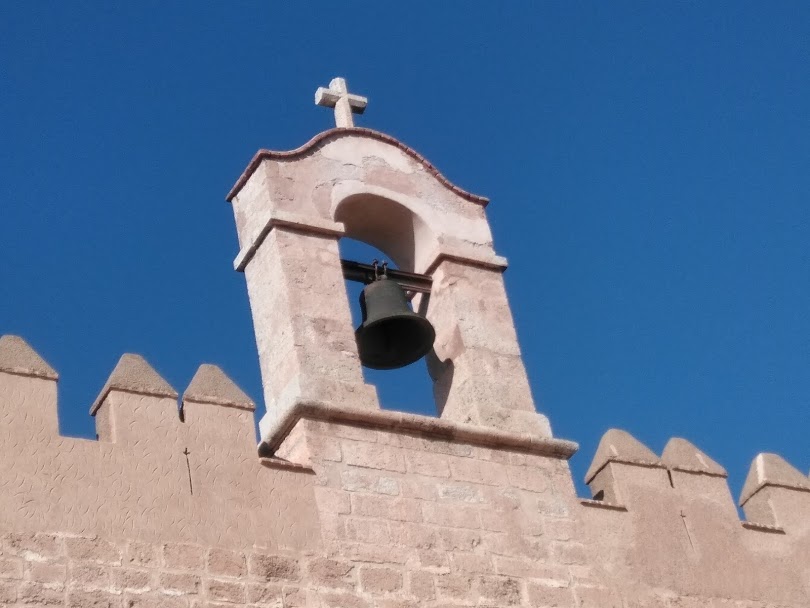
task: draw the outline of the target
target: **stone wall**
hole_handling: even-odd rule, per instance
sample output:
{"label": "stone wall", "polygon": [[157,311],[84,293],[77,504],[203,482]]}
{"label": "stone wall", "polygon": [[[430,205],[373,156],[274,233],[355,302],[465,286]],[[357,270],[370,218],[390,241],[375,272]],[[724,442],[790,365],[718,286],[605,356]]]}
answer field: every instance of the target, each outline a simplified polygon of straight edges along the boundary
{"label": "stone wall", "polygon": [[[59,437],[56,424],[55,373],[23,341],[0,338],[0,606],[181,607],[338,607],[379,608],[500,606],[626,608],[630,607],[803,608],[810,604],[810,480],[773,454],[756,458],[743,497],[750,522],[740,522],[721,467],[687,441],[672,440],[661,458],[620,430],[606,433],[589,474],[591,489],[602,501],[577,498],[567,462],[576,444],[394,412],[301,406],[276,440],[273,457],[257,457],[250,401],[216,368],[204,365],[182,397],[182,418],[174,391],[143,359],[125,355],[102,392],[95,411],[100,430],[128,424],[98,441]],[[112,416],[98,420],[105,407]]]}

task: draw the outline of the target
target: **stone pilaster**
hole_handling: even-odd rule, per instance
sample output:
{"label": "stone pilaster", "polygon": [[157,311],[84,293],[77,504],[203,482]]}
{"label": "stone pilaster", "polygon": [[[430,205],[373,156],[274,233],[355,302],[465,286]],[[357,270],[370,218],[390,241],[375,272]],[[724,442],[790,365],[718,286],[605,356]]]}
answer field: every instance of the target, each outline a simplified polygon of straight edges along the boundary
{"label": "stone pilaster", "polygon": [[434,381],[434,392],[440,416],[448,420],[495,427],[518,432],[528,432],[541,436],[552,436],[547,418],[536,412],[527,375],[523,362],[505,289],[501,267],[485,267],[468,261],[444,258],[433,269],[433,287],[426,315],[436,329],[435,356],[428,357],[429,369]]}
{"label": "stone pilaster", "polygon": [[358,355],[339,257],[337,235],[316,231],[307,231],[305,226],[275,226],[267,234],[244,269],[254,323],[263,382],[267,413],[260,423],[262,438],[297,403],[307,403],[375,409],[379,407],[375,387],[365,384]]}

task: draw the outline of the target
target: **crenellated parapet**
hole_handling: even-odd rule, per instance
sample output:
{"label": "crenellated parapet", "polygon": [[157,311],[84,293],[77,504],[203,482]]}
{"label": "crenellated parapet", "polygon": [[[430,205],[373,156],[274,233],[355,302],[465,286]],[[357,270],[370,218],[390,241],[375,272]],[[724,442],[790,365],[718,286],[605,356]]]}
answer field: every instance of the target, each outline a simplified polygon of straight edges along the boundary
{"label": "crenellated parapet", "polygon": [[[124,354],[119,361],[90,409],[90,414],[95,417],[98,440],[122,444],[139,442],[151,432],[164,434],[179,435],[177,400],[178,392],[150,366],[142,356],[133,354]],[[166,447],[166,441],[159,444]]]}
{"label": "crenellated parapet", "polygon": [[810,528],[810,479],[778,455],[770,453],[762,453],[757,456],[752,463],[742,491],[739,504],[743,509],[748,519],[761,523],[782,528],[789,532],[808,532]]}
{"label": "crenellated parapet", "polygon": [[[57,374],[21,337],[0,337],[0,529],[40,531],[44,529],[76,534],[101,533],[123,538],[145,537],[178,542],[200,539],[226,546],[310,546],[318,537],[310,477],[269,470],[257,456],[253,402],[218,366],[202,364],[178,403],[178,392],[140,355],[124,354],[118,362],[89,411],[95,418],[98,441],[59,436],[57,419]],[[280,493],[290,497],[297,509],[271,498]],[[254,531],[258,522],[265,531],[257,538]],[[293,526],[303,516],[308,525]]]}
{"label": "crenellated parapet", "polygon": [[[724,467],[686,439],[675,437],[669,440],[660,457],[645,445],[624,430],[610,429],[603,435],[585,478],[594,499],[609,505],[627,506],[639,497],[639,493],[671,489],[686,499],[722,503],[736,518],[736,507],[727,484],[728,475]],[[755,456],[739,500],[750,522],[765,526],[782,527],[776,515],[778,511],[776,496],[791,496],[789,512],[801,515],[797,518],[803,521],[808,519],[797,506],[806,501],[810,508],[810,479],[778,455],[765,453]],[[793,520],[785,517],[782,522]]]}
{"label": "crenellated parapet", "polygon": [[777,455],[760,453],[754,460],[740,500],[748,521],[740,521],[735,502],[728,487],[726,470],[696,446],[682,438],[671,438],[660,457],[625,431],[611,429],[603,436],[585,480],[596,500],[583,501],[586,528],[590,529],[599,558],[627,569],[624,574],[631,578],[652,580],[682,593],[693,593],[698,589],[719,597],[759,598],[790,603],[807,596],[800,595],[810,558],[810,480]]}
{"label": "crenellated parapet", "polygon": [[32,441],[44,434],[53,435],[58,433],[58,424],[56,410],[56,384],[58,380],[58,373],[19,336],[5,335],[0,338],[0,399],[5,405],[0,410],[0,429],[5,428],[9,431],[27,437]]}
{"label": "crenellated parapet", "polygon": [[[318,605],[387,605],[380,601],[429,606],[681,606],[806,607],[810,592],[806,564],[810,563],[810,479],[773,453],[756,457],[740,500],[748,521],[741,522],[722,466],[690,441],[673,437],[659,455],[625,431],[609,430],[601,440],[586,478],[596,501],[577,498],[566,460],[577,450],[573,442],[404,413],[346,408],[299,407],[267,448],[272,454],[257,455],[253,402],[218,366],[202,364],[181,396],[142,356],[127,354],[120,358],[92,407],[99,441],[60,437],[57,424],[56,373],[22,338],[0,337],[0,563],[4,568],[0,592],[24,602],[70,598],[163,602],[192,606],[203,598],[239,606],[272,605],[277,597],[310,597]],[[91,563],[108,582],[95,584],[76,577]],[[70,581],[63,587],[49,578],[67,564]]]}

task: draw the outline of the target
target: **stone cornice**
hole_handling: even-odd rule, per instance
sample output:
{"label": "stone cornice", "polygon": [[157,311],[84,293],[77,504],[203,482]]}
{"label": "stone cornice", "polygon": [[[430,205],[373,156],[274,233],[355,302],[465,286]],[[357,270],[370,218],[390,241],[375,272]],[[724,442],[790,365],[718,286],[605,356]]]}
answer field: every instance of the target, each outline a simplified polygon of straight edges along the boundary
{"label": "stone cornice", "polygon": [[492,448],[512,449],[567,460],[578,450],[578,443],[567,440],[503,431],[493,428],[448,421],[436,418],[392,411],[342,407],[316,402],[298,402],[271,428],[263,447],[269,454],[275,452],[300,419],[344,424],[417,435],[430,438],[449,440]]}
{"label": "stone cornice", "polygon": [[391,136],[368,128],[350,127],[352,128],[335,128],[320,133],[300,147],[289,151],[275,151],[264,149],[259,150],[254,156],[243,173],[226,196],[226,201],[231,202],[264,159],[281,160],[292,160],[303,156],[314,151],[329,141],[340,137],[355,136],[370,138],[395,146],[410,156],[419,163],[440,182],[451,191],[469,201],[484,206],[488,205],[489,199],[482,196],[473,194],[453,184],[430,163],[427,159],[410,147]]}
{"label": "stone cornice", "polygon": [[304,232],[339,237],[346,233],[343,224],[315,217],[307,217],[277,210],[273,210],[268,216],[264,226],[254,240],[243,247],[233,262],[234,269],[239,272],[243,271],[267,236],[274,227],[281,226]]}

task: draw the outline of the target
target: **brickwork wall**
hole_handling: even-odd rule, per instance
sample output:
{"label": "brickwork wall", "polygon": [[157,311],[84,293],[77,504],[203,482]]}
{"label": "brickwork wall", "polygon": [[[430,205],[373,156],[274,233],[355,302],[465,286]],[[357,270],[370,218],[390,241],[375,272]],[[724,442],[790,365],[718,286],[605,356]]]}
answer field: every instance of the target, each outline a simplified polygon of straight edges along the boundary
{"label": "brickwork wall", "polygon": [[[765,526],[742,526],[723,478],[675,470],[672,484],[665,468],[610,463],[631,476],[619,483],[627,506],[580,499],[576,494],[566,459],[519,450],[487,447],[383,429],[376,430],[347,424],[303,421],[289,437],[298,458],[308,458],[316,473],[316,493],[325,553],[341,576],[336,589],[321,598],[324,606],[500,606],[624,608],[635,607],[676,608],[698,606],[748,608],[804,606],[810,596],[810,540],[806,527],[788,533]],[[687,514],[692,532],[683,532]],[[661,474],[667,482],[659,487],[657,474]]]}
{"label": "brickwork wall", "polygon": [[299,560],[294,557],[256,552],[247,553],[187,544],[150,544],[137,541],[111,542],[97,538],[50,534],[10,534],[3,535],[0,562],[0,606],[40,606],[158,608],[259,605],[264,606],[305,606],[300,587],[302,575]]}
{"label": "brickwork wall", "polygon": [[[220,396],[186,390],[182,420],[171,397],[154,394],[157,378],[148,366],[140,372],[152,381],[152,395],[112,388],[100,404],[111,412],[99,430],[129,425],[100,442],[60,437],[56,429],[55,383],[52,379],[0,372],[0,607],[49,606],[76,607],[282,608],[541,607],[576,608],[806,608],[810,603],[810,497],[805,476],[771,458],[758,460],[752,470],[763,478],[746,503],[756,522],[740,522],[721,469],[695,470],[675,458],[698,453],[683,441],[664,461],[625,434],[607,433],[595,460],[591,488],[610,496],[608,503],[577,498],[566,458],[574,448],[571,443],[515,435],[403,414],[316,408],[297,420],[278,444],[275,457],[260,458],[250,446],[251,412],[227,405]],[[162,433],[151,433],[149,425],[162,424]]]}
{"label": "brickwork wall", "polygon": [[[326,554],[346,567],[356,564],[332,594],[332,605],[374,606],[395,595],[402,606],[447,605],[476,606],[575,606],[575,585],[588,576],[586,548],[577,538],[577,523],[571,514],[573,491],[566,461],[408,435],[311,421],[298,431],[307,434],[318,478],[316,491]],[[353,604],[342,593],[363,599]]]}
{"label": "brickwork wall", "polygon": [[[640,474],[641,485],[623,487],[628,506],[593,503],[576,497],[566,459],[516,449],[488,447],[469,442],[340,422],[300,420],[278,452],[301,462],[294,466],[276,457],[254,462],[270,475],[296,475],[312,480],[309,497],[298,495],[316,507],[317,519],[304,516],[296,525],[318,528],[320,541],[305,547],[263,547],[244,538],[200,531],[200,538],[221,538],[222,544],[145,541],[154,531],[133,529],[127,538],[119,534],[80,535],[46,528],[39,531],[0,530],[0,606],[221,608],[406,608],[427,607],[688,608],[797,608],[807,606],[810,572],[805,561],[809,538],[769,527],[730,526],[736,545],[723,547],[727,560],[740,569],[740,577],[759,581],[751,587],[735,583],[736,591],[714,577],[729,575],[720,565],[701,578],[692,570],[706,568],[693,548],[707,542],[699,513],[722,507],[717,503],[689,508],[690,517],[697,516],[692,538],[644,516],[648,507],[635,501],[633,493],[656,493]],[[664,546],[669,565],[664,573],[634,562],[638,550],[652,562],[658,559],[648,543]],[[651,507],[665,520],[669,506],[653,503]],[[679,494],[665,494],[668,501],[690,506]],[[709,519],[722,537],[724,525]],[[704,490],[697,500],[717,498]],[[266,530],[255,529],[256,540],[266,536]],[[211,496],[201,492],[197,501],[211,501]],[[656,538],[649,524],[667,536]]]}

